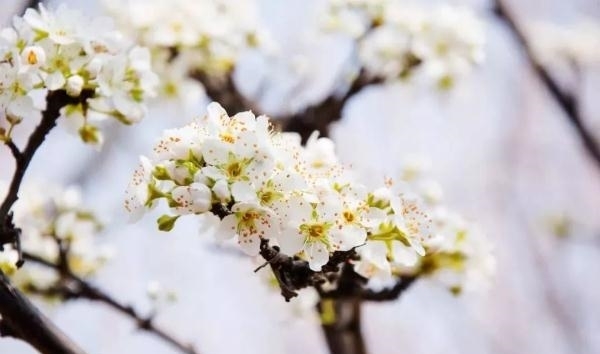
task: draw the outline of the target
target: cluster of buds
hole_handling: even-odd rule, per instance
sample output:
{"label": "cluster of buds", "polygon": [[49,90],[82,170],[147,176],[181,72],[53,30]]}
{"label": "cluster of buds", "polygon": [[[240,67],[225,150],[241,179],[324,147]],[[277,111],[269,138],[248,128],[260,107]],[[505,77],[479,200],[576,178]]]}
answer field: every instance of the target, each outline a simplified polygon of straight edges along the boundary
{"label": "cluster of buds", "polygon": [[324,20],[324,26],[327,31],[343,32],[353,37],[356,42],[358,58],[362,68],[369,75],[385,80],[395,80],[415,77],[428,83],[432,82],[442,89],[450,88],[457,78],[469,72],[474,65],[480,63],[483,58],[484,32],[483,24],[469,9],[444,5],[427,5],[398,0],[329,0],[327,13]]}
{"label": "cluster of buds", "polygon": [[126,124],[137,122],[145,115],[145,100],[153,94],[158,82],[157,76],[151,71],[149,50],[138,47],[133,47],[114,30],[109,20],[101,18],[87,18],[80,13],[63,6],[51,11],[40,5],[38,10],[29,8],[23,17],[15,17],[12,26],[0,31],[0,140],[10,140],[13,128],[23,120],[37,118],[45,108],[39,97],[45,97],[55,90],[65,92],[69,99],[60,110],[61,115],[66,118],[64,122],[75,129],[86,143],[99,144],[103,137],[94,122],[112,117]]}
{"label": "cluster of buds", "polygon": [[[98,233],[101,229],[101,224],[93,213],[83,207],[79,190],[73,187],[62,189],[45,185],[26,185],[22,190],[20,197],[13,209],[15,226],[21,230],[20,245],[26,257],[26,264],[17,270],[16,262],[18,258],[16,245],[8,244],[3,245],[4,251],[0,253],[0,269],[9,276],[14,285],[26,292],[48,295],[57,295],[52,290],[57,288],[61,279],[61,270],[67,270],[77,276],[86,277],[93,275],[112,257],[113,251],[111,247],[97,244]],[[45,262],[51,266],[36,263]],[[2,187],[0,196],[6,189]],[[27,259],[33,256],[36,260]]]}
{"label": "cluster of buds", "polygon": [[157,219],[159,230],[170,231],[182,215],[209,215],[203,220],[215,220],[217,238],[222,240],[234,238],[245,253],[251,256],[262,255],[265,243],[293,259],[306,261],[312,272],[326,271],[326,265],[341,252],[350,252],[354,255],[347,259],[358,274],[368,279],[378,277],[384,272],[390,278],[399,271],[414,268],[427,257],[433,243],[439,244],[435,220],[427,211],[427,202],[417,193],[412,192],[408,184],[396,184],[386,181],[380,189],[368,190],[337,158],[332,140],[313,134],[303,147],[297,134],[274,132],[266,116],[255,117],[249,110],[230,117],[218,103],[208,105],[208,114],[184,127],[167,131],[157,144],[151,157],[142,157],[126,193],[125,208],[135,219],[163,201],[171,210]]}
{"label": "cluster of buds", "polygon": [[191,79],[189,75],[204,75],[220,79],[224,78],[231,72],[243,51],[260,46],[264,43],[264,33],[260,27],[257,15],[258,6],[255,0],[224,0],[210,1],[178,0],[166,2],[161,0],[131,0],[127,1],[103,0],[107,9],[120,25],[121,29],[135,39],[139,43],[150,48],[153,59],[153,67],[161,74],[161,91],[164,96],[194,99],[202,89],[197,81]]}

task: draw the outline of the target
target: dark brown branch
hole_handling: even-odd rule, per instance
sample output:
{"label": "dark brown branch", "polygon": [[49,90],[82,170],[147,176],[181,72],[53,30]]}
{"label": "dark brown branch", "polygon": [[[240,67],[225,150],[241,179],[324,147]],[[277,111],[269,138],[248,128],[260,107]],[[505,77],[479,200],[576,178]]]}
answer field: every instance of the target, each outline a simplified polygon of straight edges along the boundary
{"label": "dark brown branch", "polygon": [[24,259],[56,270],[67,282],[58,288],[44,289],[31,289],[35,292],[50,295],[56,295],[68,300],[71,299],[84,299],[101,302],[133,320],[139,329],[147,331],[155,335],[184,353],[193,354],[198,353],[192,345],[184,343],[154,324],[153,316],[143,316],[136,311],[132,306],[121,303],[99,288],[89,283],[76,275],[67,267],[55,264],[30,253],[24,252]]}
{"label": "dark brown branch", "polygon": [[588,132],[578,109],[577,100],[573,94],[566,93],[560,88],[558,83],[554,80],[546,68],[539,64],[535,58],[533,51],[524,34],[519,28],[518,24],[503,0],[495,0],[495,12],[499,18],[503,20],[514,35],[521,46],[528,62],[536,75],[543,84],[564,113],[570,120],[578,134],[584,146],[590,155],[600,167],[600,147],[592,134]]}
{"label": "dark brown branch", "polygon": [[361,297],[363,300],[372,301],[388,301],[397,299],[400,295],[412,285],[417,278],[413,276],[409,276],[405,277],[400,277],[394,286],[390,288],[379,291],[375,291],[368,289],[366,289],[362,292]]}
{"label": "dark brown branch", "polygon": [[318,305],[319,312],[323,314],[324,311],[331,311],[330,316],[333,316],[333,322],[323,322],[322,327],[326,340],[329,349],[331,354],[367,354],[361,329],[361,303],[360,299],[354,298],[334,299],[322,299]]}
{"label": "dark brown branch", "polygon": [[40,353],[49,354],[63,353],[68,354],[81,354],[85,352],[77,346],[69,339],[53,324],[42,314],[37,310],[33,304],[9,283],[8,279],[0,271],[0,312],[2,316],[0,328],[0,335],[5,336],[11,336],[22,340],[28,343],[38,350]]}
{"label": "dark brown branch", "polygon": [[[302,111],[291,115],[277,118],[276,121],[282,122],[282,130],[298,132],[302,137],[305,142],[313,131],[318,130],[322,136],[328,136],[329,130],[329,125],[333,122],[341,118],[343,108],[350,98],[367,86],[374,84],[381,83],[382,79],[369,76],[363,69],[353,82],[347,92],[340,96],[332,95],[317,103],[306,108]],[[224,78],[215,78],[200,72],[190,75],[202,84],[205,88],[207,94],[211,99],[220,103],[229,114],[250,110],[258,115],[262,113],[254,103],[244,97],[234,84],[231,74]]]}
{"label": "dark brown branch", "polygon": [[343,109],[346,104],[353,96],[366,87],[370,85],[377,84],[382,82],[381,78],[371,77],[363,69],[353,82],[347,92],[341,96],[332,95],[318,103],[308,107],[302,111],[286,117],[280,117],[283,122],[282,130],[297,132],[302,136],[302,140],[305,142],[313,131],[318,130],[321,136],[328,136],[330,124],[341,119]]}
{"label": "dark brown branch", "polygon": [[21,151],[19,149],[14,142],[15,141],[9,140],[5,142],[5,145],[7,145],[13,156],[15,160],[16,161],[21,159],[22,157]]}
{"label": "dark brown branch", "polygon": [[230,114],[251,110],[256,114],[259,115],[260,113],[257,107],[250,101],[243,96],[234,83],[232,75],[229,74],[225,77],[214,77],[202,72],[197,72],[190,75],[204,86],[206,93],[210,98],[223,106],[226,111]]}
{"label": "dark brown branch", "polygon": [[[260,254],[270,266],[280,287],[282,295],[287,301],[296,296],[298,290],[308,287],[313,287],[318,291],[321,298],[341,299],[351,297],[371,301],[383,301],[396,299],[417,279],[413,277],[400,277],[397,282],[392,288],[374,291],[365,287],[367,280],[355,272],[352,265],[349,261],[357,257],[354,249],[347,251],[337,251],[333,253],[326,265],[318,272],[311,270],[307,261],[282,254],[277,246],[270,246],[268,240],[262,239],[260,247]],[[335,290],[324,291],[321,286],[327,282],[336,283]]]}

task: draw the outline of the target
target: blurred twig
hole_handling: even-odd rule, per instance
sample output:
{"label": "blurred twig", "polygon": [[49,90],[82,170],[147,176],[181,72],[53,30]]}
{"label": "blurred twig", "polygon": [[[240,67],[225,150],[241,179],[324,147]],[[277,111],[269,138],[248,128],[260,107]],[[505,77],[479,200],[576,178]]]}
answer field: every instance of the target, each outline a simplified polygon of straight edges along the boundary
{"label": "blurred twig", "polygon": [[19,14],[19,15],[23,15],[28,8],[37,8],[39,5],[44,3],[44,0],[26,0],[23,5]]}
{"label": "blurred twig", "polygon": [[578,106],[577,98],[571,93],[564,92],[546,69],[540,64],[536,60],[532,49],[527,40],[523,32],[519,27],[513,15],[506,4],[504,0],[495,0],[495,6],[494,10],[498,17],[505,22],[521,46],[526,56],[528,62],[536,75],[546,88],[549,93],[572,123],[590,156],[595,160],[596,164],[600,167],[600,146],[593,136],[587,131],[580,113]]}
{"label": "blurred twig", "polygon": [[67,300],[72,299],[85,299],[93,301],[97,301],[105,304],[126,316],[130,317],[136,324],[139,329],[147,331],[159,337],[184,353],[191,354],[199,354],[191,344],[186,344],[165,331],[154,324],[153,316],[143,316],[136,311],[132,306],[121,303],[105,292],[101,289],[95,286],[73,273],[67,265],[63,264],[55,264],[28,252],[24,252],[24,259],[49,268],[56,270],[65,281],[58,286],[47,289],[29,289],[34,293],[44,295],[59,296]]}

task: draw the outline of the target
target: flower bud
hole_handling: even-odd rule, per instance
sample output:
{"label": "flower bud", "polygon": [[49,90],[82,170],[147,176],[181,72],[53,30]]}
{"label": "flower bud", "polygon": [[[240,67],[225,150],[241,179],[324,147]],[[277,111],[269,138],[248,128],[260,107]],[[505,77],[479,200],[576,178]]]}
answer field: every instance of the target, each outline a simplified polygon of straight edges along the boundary
{"label": "flower bud", "polygon": [[69,96],[76,97],[80,95],[84,85],[84,79],[79,75],[74,75],[70,77],[69,77],[66,82],[66,91]]}

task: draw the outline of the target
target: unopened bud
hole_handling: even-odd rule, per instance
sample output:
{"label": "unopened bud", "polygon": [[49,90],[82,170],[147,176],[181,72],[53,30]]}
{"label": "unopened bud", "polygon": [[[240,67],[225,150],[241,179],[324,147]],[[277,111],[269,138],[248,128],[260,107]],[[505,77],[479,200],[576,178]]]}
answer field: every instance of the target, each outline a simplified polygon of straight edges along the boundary
{"label": "unopened bud", "polygon": [[75,97],[79,96],[83,88],[84,84],[84,80],[81,76],[77,75],[73,75],[67,79],[66,86],[66,91],[69,96]]}

